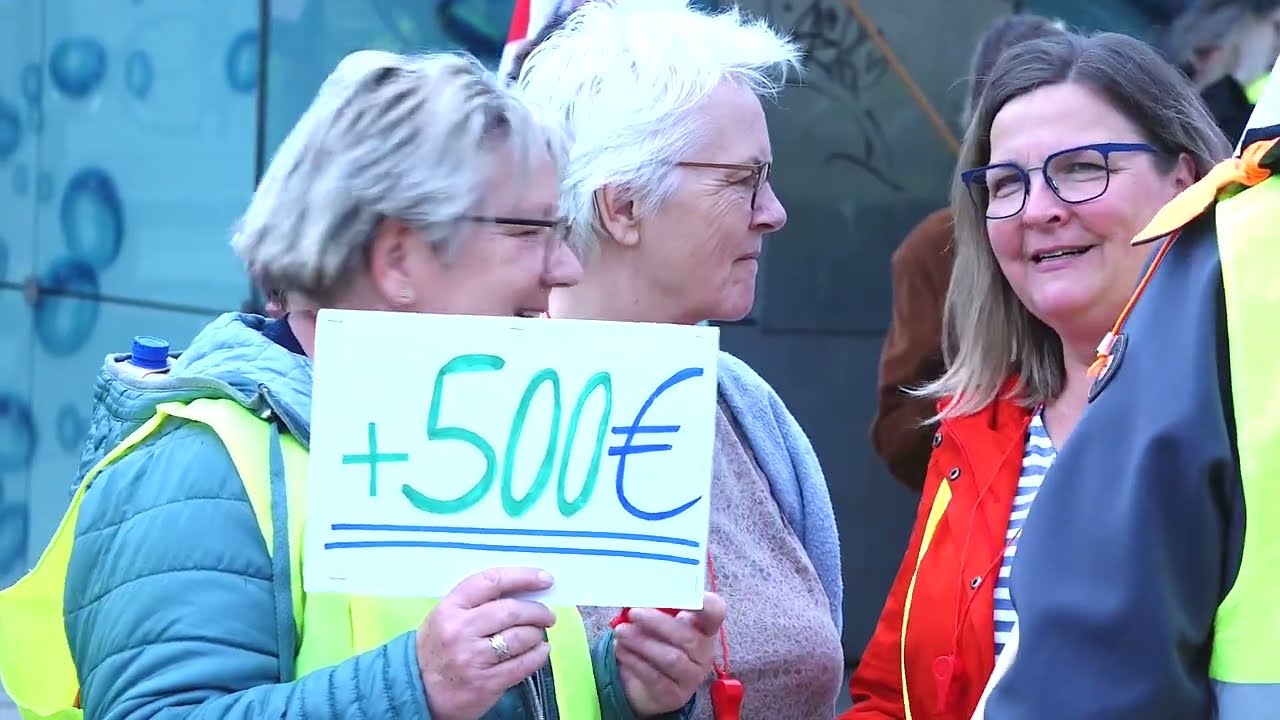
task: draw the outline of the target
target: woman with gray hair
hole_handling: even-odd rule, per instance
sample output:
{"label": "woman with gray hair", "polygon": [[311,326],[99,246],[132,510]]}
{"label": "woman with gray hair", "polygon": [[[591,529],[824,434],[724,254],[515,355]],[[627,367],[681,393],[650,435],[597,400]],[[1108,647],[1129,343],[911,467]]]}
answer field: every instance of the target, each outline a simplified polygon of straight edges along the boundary
{"label": "woman with gray hair", "polygon": [[[567,128],[569,149],[563,196],[572,235],[588,252],[583,281],[552,292],[551,317],[693,324],[707,320],[740,320],[752,307],[763,237],[782,228],[787,216],[768,179],[773,157],[761,99],[777,93],[787,72],[799,69],[800,48],[762,22],[730,9],[713,15],[690,8],[684,0],[598,0],[583,4],[526,59],[517,84],[532,107]],[[840,641],[842,588],[837,534],[827,487],[810,442],[774,391],[741,361],[722,353],[712,486],[708,584],[723,594],[733,613],[723,629],[717,679],[699,692],[697,718],[726,717],[739,684],[745,691],[742,717],[830,718],[840,689],[844,658]],[[583,611],[592,633],[605,633],[614,610]]]}
{"label": "woman with gray hair", "polygon": [[[304,488],[317,308],[523,316],[545,312],[551,289],[575,285],[582,270],[558,216],[558,139],[472,59],[453,55],[406,56],[362,51],[344,58],[277,153],[231,243],[256,279],[286,295],[288,315],[279,321],[231,313],[210,324],[160,375],[140,380],[129,362],[109,361],[99,381],[88,472],[57,546],[65,551],[65,632],[70,654],[60,666],[74,677],[40,679],[53,693],[14,693],[82,708],[88,717],[313,718],[380,717],[450,719],[683,717],[695,689],[707,675],[725,604],[710,593],[701,612],[635,617],[625,633],[585,643],[576,613],[516,597],[549,587],[553,579],[534,568],[496,568],[475,574],[438,601],[304,594],[299,583],[301,522],[293,500]],[[57,561],[50,561],[27,586],[61,586]],[[64,619],[48,619],[51,648]],[[32,700],[26,707],[47,711],[51,704]]]}
{"label": "woman with gray hair", "polygon": [[[1054,476],[1049,469],[1079,421],[1091,394],[1093,361],[1147,265],[1149,251],[1130,242],[1163,205],[1208,172],[1231,149],[1186,79],[1143,42],[1114,33],[1083,37],[1065,32],[1018,45],[1001,56],[977,105],[958,160],[951,205],[955,221],[955,264],[943,314],[946,372],[922,392],[938,400],[940,428],[935,436],[923,494],[905,556],[853,684],[855,718],[970,718],[994,669],[1016,661],[1022,583],[1031,578],[1081,614],[1090,603],[1112,604],[1114,588],[1062,586],[1060,567],[1023,554],[1018,543],[1031,512],[1040,517],[1077,491],[1076,478]],[[1033,699],[1019,711],[998,717],[1084,717],[1106,700],[1078,691],[1071,711]],[[1090,673],[1130,661],[1083,658],[1038,669],[1058,681],[1075,671]],[[1081,501],[1095,504],[1146,502],[1117,488],[1115,495],[1089,496]],[[1168,656],[1133,661],[1137,668],[1171,661]],[[1140,536],[1109,538],[1117,546],[1143,543]],[[1040,611],[1036,633],[1053,621],[1054,613]],[[1054,547],[1073,547],[1075,537],[1053,537]],[[1159,713],[1117,713],[1115,717],[1168,717]],[[1133,617],[1132,633],[1146,632],[1145,619]],[[1160,580],[1153,578],[1150,594],[1159,595]],[[1208,630],[1178,626],[1173,633]],[[1079,562],[1104,562],[1094,555]]]}

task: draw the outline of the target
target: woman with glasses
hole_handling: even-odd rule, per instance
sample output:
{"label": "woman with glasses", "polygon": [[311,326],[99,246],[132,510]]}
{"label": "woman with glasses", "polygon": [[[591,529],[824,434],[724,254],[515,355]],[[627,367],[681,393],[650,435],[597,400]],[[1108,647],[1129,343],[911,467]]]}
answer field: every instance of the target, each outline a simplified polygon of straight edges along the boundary
{"label": "woman with glasses", "polygon": [[[154,381],[138,381],[121,357],[109,361],[99,380],[88,460],[94,466],[48,561],[15,588],[65,587],[65,643],[61,642],[63,597],[34,607],[0,595],[0,612],[40,613],[47,635],[23,648],[0,642],[6,684],[20,705],[38,716],[82,713],[92,718],[382,718],[470,720],[685,717],[695,690],[710,673],[725,603],[711,593],[699,612],[638,614],[623,632],[602,634],[591,647],[563,629],[581,618],[519,596],[548,588],[555,580],[535,568],[483,568],[438,599],[359,598],[297,589],[301,513],[291,513],[295,491],[305,487],[317,314],[320,308],[507,316],[536,315],[546,310],[550,291],[578,283],[582,269],[559,217],[560,139],[472,58],[447,54],[411,57],[365,50],[344,58],[281,146],[250,202],[232,244],[255,280],[282,293],[286,315],[278,320],[231,313],[212,322]],[[18,677],[15,665],[40,657],[72,677]],[[385,346],[369,354],[368,372],[379,372],[379,354],[400,352],[398,338],[386,338]],[[31,618],[5,615],[5,627],[17,628]]]}
{"label": "woman with glasses", "polygon": [[[910,394],[910,390],[935,379],[945,370],[942,354],[943,307],[954,260],[951,210],[948,205],[926,216],[905,237],[891,255],[892,310],[879,361],[878,378],[878,405],[870,430],[871,446],[897,480],[916,492],[922,491],[936,426],[927,420],[935,414],[934,400]],[[1019,11],[996,18],[979,41],[970,62],[965,105],[960,118],[961,127],[967,126],[997,59],[1006,49],[1022,42],[1065,31],[1062,22]]]}
{"label": "woman with glasses", "polygon": [[[552,292],[550,316],[686,324],[744,318],[753,304],[764,236],[782,229],[787,215],[769,180],[773,154],[761,99],[779,92],[785,73],[798,67],[799,48],[762,22],[732,10],[711,14],[690,8],[686,0],[622,0],[584,3],[527,56],[517,84],[534,108],[566,123],[570,141],[563,197],[574,243],[585,248],[583,281]],[[696,718],[726,717],[738,684],[745,693],[741,718],[831,718],[842,684],[840,556],[833,511],[823,475],[808,439],[773,390],[744,363],[724,353],[718,371],[719,395],[711,486],[708,588],[717,588],[731,610],[722,633],[716,675],[699,690]],[[584,616],[594,635],[604,634],[619,609],[585,609]]]}
{"label": "woman with glasses", "polygon": [[[905,556],[876,629],[850,685],[855,707],[844,717],[970,719],[1001,652],[1017,633],[1017,541],[1042,485],[1072,480],[1046,474],[1086,408],[1097,349],[1122,311],[1148,259],[1149,249],[1130,242],[1165,203],[1209,171],[1231,149],[1186,79],[1145,44],[1123,35],[1064,35],[1035,40],[1011,49],[996,65],[964,140],[951,199],[955,222],[955,267],[945,306],[945,374],[920,392],[937,400],[940,429],[935,436],[923,497]],[[1080,588],[1062,588],[1082,602],[1099,602]]]}

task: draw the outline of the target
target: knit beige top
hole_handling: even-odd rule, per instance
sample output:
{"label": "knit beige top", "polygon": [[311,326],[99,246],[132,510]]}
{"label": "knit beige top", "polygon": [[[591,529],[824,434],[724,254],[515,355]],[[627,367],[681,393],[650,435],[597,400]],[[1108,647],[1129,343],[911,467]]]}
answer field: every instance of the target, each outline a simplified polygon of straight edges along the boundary
{"label": "knit beige top", "polygon": [[[729,608],[726,627],[732,671],[745,687],[742,720],[830,720],[843,685],[843,651],[823,587],[803,547],[782,516],[765,477],[727,409],[721,403],[717,416],[711,497],[710,548],[718,588]],[[617,608],[582,608],[589,635],[595,638],[618,612]],[[695,720],[712,720],[708,683],[699,692]]]}

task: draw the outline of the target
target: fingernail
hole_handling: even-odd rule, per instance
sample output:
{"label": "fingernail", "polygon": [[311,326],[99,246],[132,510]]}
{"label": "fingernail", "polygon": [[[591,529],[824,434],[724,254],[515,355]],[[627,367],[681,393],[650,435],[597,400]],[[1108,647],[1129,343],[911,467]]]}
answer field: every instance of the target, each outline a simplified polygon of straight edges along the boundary
{"label": "fingernail", "polygon": [[554,580],[552,576],[549,572],[545,571],[539,571],[538,576],[539,581],[545,584],[549,585],[553,584]]}

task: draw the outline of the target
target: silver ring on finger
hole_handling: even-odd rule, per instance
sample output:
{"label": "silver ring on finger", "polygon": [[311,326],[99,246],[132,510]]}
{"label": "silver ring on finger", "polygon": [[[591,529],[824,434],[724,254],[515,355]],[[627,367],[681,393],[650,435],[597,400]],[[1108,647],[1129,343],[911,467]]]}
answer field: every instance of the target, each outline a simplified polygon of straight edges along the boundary
{"label": "silver ring on finger", "polygon": [[506,641],[501,633],[496,633],[488,637],[489,644],[497,656],[499,662],[504,662],[511,659],[512,655]]}

